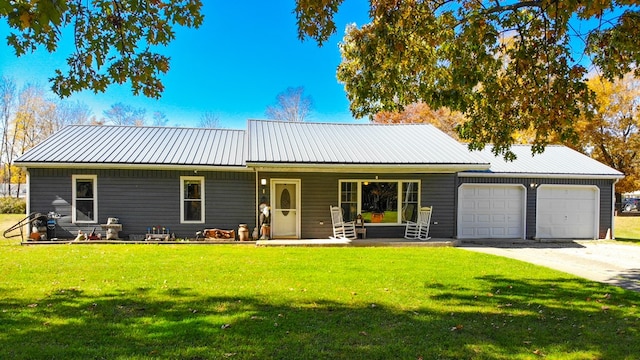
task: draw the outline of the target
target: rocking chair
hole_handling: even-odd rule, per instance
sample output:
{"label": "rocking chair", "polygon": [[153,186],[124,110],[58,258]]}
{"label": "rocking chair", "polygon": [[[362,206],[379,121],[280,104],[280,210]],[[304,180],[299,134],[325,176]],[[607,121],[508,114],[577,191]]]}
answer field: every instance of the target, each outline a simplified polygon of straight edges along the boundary
{"label": "rocking chair", "polygon": [[407,221],[406,225],[405,234],[405,239],[429,240],[431,238],[428,236],[433,206],[429,207],[423,207],[419,209],[418,215],[417,222]]}
{"label": "rocking chair", "polygon": [[357,239],[356,229],[354,221],[344,222],[343,217],[342,208],[335,206],[330,206],[331,217],[332,221],[333,231],[333,237],[331,238],[338,239],[344,239],[344,238],[352,240]]}

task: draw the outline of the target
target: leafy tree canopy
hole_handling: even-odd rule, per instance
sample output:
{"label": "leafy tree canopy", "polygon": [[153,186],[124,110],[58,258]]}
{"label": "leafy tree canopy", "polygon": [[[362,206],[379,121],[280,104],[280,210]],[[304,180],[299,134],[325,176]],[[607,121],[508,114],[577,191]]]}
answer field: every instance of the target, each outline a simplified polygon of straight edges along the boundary
{"label": "leafy tree canopy", "polygon": [[104,92],[109,85],[130,82],[134,95],[143,94],[149,97],[159,98],[164,88],[159,76],[169,70],[169,58],[154,51],[154,46],[166,45],[175,38],[174,26],[199,27],[203,20],[201,0],[79,0],[67,1],[45,0],[34,1],[22,0],[0,0],[0,18],[4,18],[13,31],[7,38],[8,45],[14,49],[17,56],[33,51],[42,46],[51,52],[55,51],[62,36],[67,29],[72,32],[75,51],[67,57],[68,70],[57,69],[52,79],[53,91],[64,98],[74,92],[89,89],[95,92]]}
{"label": "leafy tree canopy", "polygon": [[[492,142],[495,154],[504,154],[507,159],[515,158],[509,149],[517,132],[534,130],[534,152],[541,152],[551,139],[575,140],[574,119],[589,111],[593,96],[585,81],[588,68],[593,63],[611,80],[633,69],[640,75],[636,64],[640,63],[640,15],[637,0],[613,0],[561,1],[557,0],[509,1],[503,0],[481,1],[371,0],[369,14],[371,22],[360,27],[350,24],[340,46],[343,59],[336,76],[345,85],[352,113],[356,118],[371,117],[381,111],[395,111],[411,103],[424,102],[437,109],[443,106],[462,112],[468,120],[457,129],[462,139],[470,141],[470,149],[479,149]],[[297,0],[296,12],[300,38],[310,37],[321,44],[336,31],[334,16],[343,0]]]}
{"label": "leafy tree canopy", "polygon": [[624,173],[625,177],[616,184],[616,191],[621,193],[635,191],[640,189],[640,80],[629,75],[612,82],[600,77],[594,77],[587,82],[596,95],[594,116],[590,119],[582,119],[576,123],[576,129],[579,134],[580,139],[579,143],[591,150],[591,156],[596,159]]}

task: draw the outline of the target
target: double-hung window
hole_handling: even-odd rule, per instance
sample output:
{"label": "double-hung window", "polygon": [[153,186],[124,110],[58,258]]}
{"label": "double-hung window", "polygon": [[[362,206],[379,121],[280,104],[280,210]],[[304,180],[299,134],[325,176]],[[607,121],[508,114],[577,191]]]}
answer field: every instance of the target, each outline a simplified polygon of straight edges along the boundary
{"label": "double-hung window", "polygon": [[97,201],[97,175],[72,175],[72,223],[97,223],[98,218],[97,213],[98,206]]}
{"label": "double-hung window", "polygon": [[362,215],[365,223],[394,224],[401,224],[407,221],[416,221],[419,205],[420,182],[415,180],[379,180],[340,180],[340,203],[345,221],[354,220],[358,214]]}
{"label": "double-hung window", "polygon": [[180,178],[181,184],[181,197],[180,199],[181,203],[180,207],[181,211],[181,223],[204,223],[205,216],[204,199],[204,177],[188,176],[184,176]]}

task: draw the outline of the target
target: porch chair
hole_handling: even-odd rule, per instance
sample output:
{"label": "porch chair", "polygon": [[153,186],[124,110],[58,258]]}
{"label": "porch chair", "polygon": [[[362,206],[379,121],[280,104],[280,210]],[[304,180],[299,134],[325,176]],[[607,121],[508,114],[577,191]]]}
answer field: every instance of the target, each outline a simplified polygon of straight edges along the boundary
{"label": "porch chair", "polygon": [[419,210],[416,222],[411,221],[407,221],[405,231],[405,239],[429,240],[431,238],[428,236],[433,206],[430,207],[423,207]]}
{"label": "porch chair", "polygon": [[348,239],[353,240],[357,239],[356,229],[354,221],[344,222],[343,217],[342,208],[335,206],[330,206],[330,210],[332,222],[333,232],[333,239],[340,239],[344,238]]}

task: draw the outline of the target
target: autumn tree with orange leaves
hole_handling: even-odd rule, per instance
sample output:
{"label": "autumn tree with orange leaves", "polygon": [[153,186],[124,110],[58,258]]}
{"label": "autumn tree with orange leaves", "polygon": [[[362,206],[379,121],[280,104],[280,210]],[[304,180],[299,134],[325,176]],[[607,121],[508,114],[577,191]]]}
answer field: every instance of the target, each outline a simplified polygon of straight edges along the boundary
{"label": "autumn tree with orange leaves", "polygon": [[465,120],[464,116],[459,112],[450,110],[443,107],[437,110],[433,110],[429,105],[419,102],[407,106],[401,111],[382,111],[373,116],[373,121],[377,123],[427,123],[433,125],[453,138],[458,139],[457,126],[461,125]]}
{"label": "autumn tree with orange leaves", "polygon": [[592,157],[624,173],[625,177],[616,184],[616,192],[622,193],[640,190],[640,79],[636,78],[630,73],[621,79],[613,82],[600,77],[594,77],[588,81],[589,88],[596,93],[593,118],[587,119],[582,119],[576,123],[576,129],[579,134],[578,150],[590,152]]}

